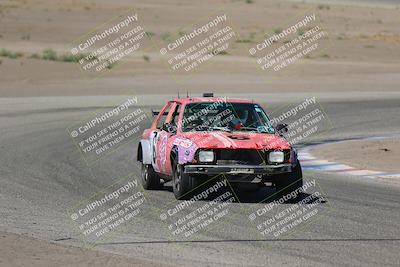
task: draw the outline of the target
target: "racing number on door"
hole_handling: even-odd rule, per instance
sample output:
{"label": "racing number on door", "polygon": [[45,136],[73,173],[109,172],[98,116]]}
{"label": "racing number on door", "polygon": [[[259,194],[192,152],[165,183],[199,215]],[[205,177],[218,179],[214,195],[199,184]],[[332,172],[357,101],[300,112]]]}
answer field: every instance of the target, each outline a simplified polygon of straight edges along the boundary
{"label": "racing number on door", "polygon": [[168,136],[168,133],[164,131],[162,131],[158,134],[156,151],[157,155],[156,160],[158,168],[161,172],[165,172],[166,152]]}

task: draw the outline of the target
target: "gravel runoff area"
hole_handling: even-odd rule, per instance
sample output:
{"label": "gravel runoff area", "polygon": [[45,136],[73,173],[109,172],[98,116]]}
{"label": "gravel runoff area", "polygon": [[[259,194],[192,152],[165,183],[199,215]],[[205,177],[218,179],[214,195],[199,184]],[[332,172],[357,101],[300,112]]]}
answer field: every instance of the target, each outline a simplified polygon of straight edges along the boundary
{"label": "gravel runoff area", "polygon": [[312,150],[311,153],[316,157],[330,161],[346,164],[355,168],[389,172],[400,172],[400,166],[397,161],[400,157],[400,139],[383,139],[381,140],[368,140],[352,141],[328,144],[329,145],[320,146],[316,149]]}

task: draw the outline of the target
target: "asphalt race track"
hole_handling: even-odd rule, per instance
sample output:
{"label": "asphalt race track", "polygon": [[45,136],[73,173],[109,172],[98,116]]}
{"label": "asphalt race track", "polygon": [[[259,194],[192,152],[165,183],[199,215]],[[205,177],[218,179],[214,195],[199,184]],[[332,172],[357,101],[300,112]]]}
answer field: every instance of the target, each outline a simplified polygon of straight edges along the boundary
{"label": "asphalt race track", "polygon": [[[323,200],[318,207],[318,213],[288,234],[277,237],[269,236],[263,237],[249,220],[249,214],[263,207],[259,202],[274,193],[274,189],[266,188],[251,196],[243,192],[237,192],[240,201],[230,204],[228,216],[188,238],[174,237],[168,229],[168,225],[160,219],[160,214],[177,203],[168,184],[159,190],[145,192],[146,202],[140,215],[130,222],[118,228],[110,237],[96,243],[95,249],[151,260],[162,265],[201,266],[253,266],[281,264],[298,266],[325,265],[399,266],[400,228],[400,183],[375,179],[343,176],[311,171],[304,171],[305,182],[315,180],[318,186],[306,194],[311,194],[318,189]],[[136,139],[88,166],[83,160],[67,131],[67,127],[100,111],[113,109],[112,104],[124,99],[124,96],[106,97],[64,97],[0,98],[0,226],[7,231],[27,234],[43,239],[84,247],[83,239],[67,211],[80,202],[128,175],[139,178],[141,168],[135,161]],[[400,94],[382,95],[374,100],[367,94],[359,95],[348,93],[341,97],[321,96],[320,101],[334,128],[310,139],[305,143],[313,143],[357,137],[378,136],[400,132]],[[291,101],[277,95],[257,97],[268,112]],[[148,115],[151,108],[160,106],[165,101],[163,96],[139,96],[139,104]],[[207,200],[194,203],[187,208],[193,210],[205,204]],[[288,208],[295,203],[290,202],[277,206],[278,211]],[[141,127],[149,126],[147,120]]]}

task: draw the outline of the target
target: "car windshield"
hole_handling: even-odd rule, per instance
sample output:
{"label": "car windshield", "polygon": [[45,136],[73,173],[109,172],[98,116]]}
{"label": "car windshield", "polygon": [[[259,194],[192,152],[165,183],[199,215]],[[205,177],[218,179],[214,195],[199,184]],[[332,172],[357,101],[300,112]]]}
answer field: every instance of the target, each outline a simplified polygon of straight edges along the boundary
{"label": "car windshield", "polygon": [[264,133],[274,133],[275,131],[268,117],[259,105],[251,103],[240,103],[218,102],[203,102],[199,103],[195,103],[187,104],[184,110],[182,125],[182,132],[195,131],[225,131],[229,132],[238,131],[252,131]]}

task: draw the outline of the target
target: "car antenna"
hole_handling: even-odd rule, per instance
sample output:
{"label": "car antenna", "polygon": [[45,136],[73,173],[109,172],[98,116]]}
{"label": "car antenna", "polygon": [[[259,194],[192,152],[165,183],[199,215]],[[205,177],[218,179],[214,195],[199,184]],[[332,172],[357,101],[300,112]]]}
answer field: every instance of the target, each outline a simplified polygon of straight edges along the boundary
{"label": "car antenna", "polygon": [[177,96],[178,100],[180,97],[179,92],[178,90]]}
{"label": "car antenna", "polygon": [[189,98],[189,95],[187,90],[187,98]]}

